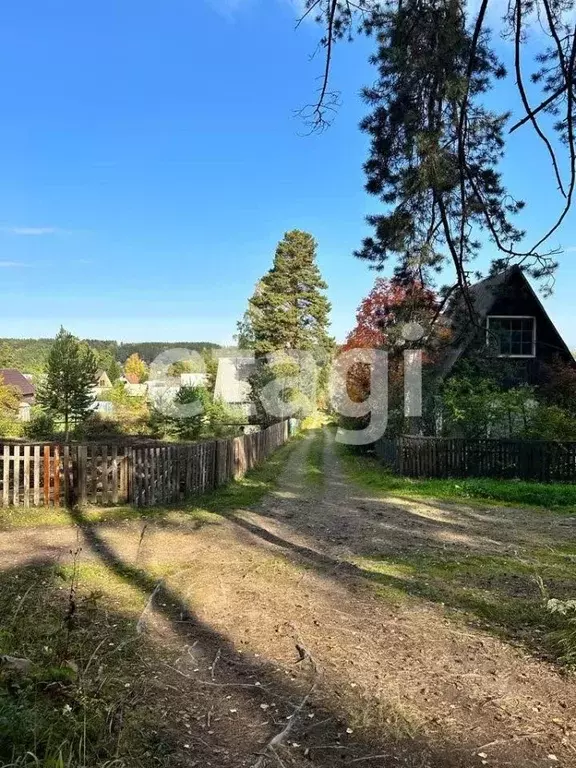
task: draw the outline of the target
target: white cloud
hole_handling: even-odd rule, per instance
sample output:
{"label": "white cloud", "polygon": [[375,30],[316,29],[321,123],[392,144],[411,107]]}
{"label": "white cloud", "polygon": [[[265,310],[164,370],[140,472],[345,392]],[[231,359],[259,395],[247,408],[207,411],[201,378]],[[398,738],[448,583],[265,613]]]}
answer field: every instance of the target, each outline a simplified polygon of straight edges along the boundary
{"label": "white cloud", "polygon": [[11,261],[0,261],[0,268],[17,268],[26,266],[25,264],[21,262]]}
{"label": "white cloud", "polygon": [[40,227],[18,226],[2,226],[0,231],[17,236],[42,236],[54,234],[62,231],[55,227]]}

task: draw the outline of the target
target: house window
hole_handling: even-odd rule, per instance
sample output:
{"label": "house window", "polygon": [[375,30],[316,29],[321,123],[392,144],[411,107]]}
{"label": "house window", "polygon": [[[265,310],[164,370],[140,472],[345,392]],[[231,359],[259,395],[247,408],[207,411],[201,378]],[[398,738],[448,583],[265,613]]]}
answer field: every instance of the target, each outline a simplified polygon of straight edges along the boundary
{"label": "house window", "polygon": [[488,316],[487,321],[487,344],[495,350],[500,357],[534,357],[536,338],[535,318],[526,316]]}

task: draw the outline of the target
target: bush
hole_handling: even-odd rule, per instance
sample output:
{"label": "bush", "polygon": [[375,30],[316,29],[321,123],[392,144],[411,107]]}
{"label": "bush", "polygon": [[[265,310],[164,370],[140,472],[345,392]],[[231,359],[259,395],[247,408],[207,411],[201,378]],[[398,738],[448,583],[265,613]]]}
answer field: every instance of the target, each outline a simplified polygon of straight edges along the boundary
{"label": "bush", "polygon": [[85,422],[76,426],[73,431],[73,436],[75,440],[96,440],[104,440],[121,436],[125,434],[120,423],[113,420],[105,418],[96,413],[88,418]]}
{"label": "bush", "polygon": [[37,410],[32,416],[31,420],[23,426],[23,432],[25,437],[31,440],[39,440],[43,441],[52,439],[54,436],[55,427],[53,418],[48,414],[41,410]]}
{"label": "bush", "polygon": [[246,421],[245,415],[239,410],[228,405],[221,400],[214,400],[205,387],[198,386],[194,387],[184,387],[177,393],[176,404],[181,406],[196,405],[200,407],[200,413],[186,417],[168,417],[169,428],[179,439],[188,440],[195,440],[205,437],[226,437],[238,434],[240,425]]}
{"label": "bush", "polygon": [[558,440],[571,441],[576,440],[576,418],[568,412],[560,407],[555,405],[538,404],[531,416],[530,423],[526,431],[526,436],[530,438],[550,440]]}

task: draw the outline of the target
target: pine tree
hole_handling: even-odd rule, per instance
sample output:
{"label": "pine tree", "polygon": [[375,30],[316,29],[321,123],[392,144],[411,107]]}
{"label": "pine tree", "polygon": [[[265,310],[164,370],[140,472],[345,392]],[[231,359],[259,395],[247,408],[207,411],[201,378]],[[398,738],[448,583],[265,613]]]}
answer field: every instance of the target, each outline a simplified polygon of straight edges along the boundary
{"label": "pine tree", "polygon": [[261,355],[277,350],[325,351],[331,349],[333,343],[327,332],[328,318],[331,306],[324,293],[327,288],[316,262],[316,243],[311,234],[298,230],[287,232],[277,246],[273,266],[257,285],[244,318],[238,325],[240,342],[247,340],[252,341],[257,355]]}
{"label": "pine tree", "polygon": [[98,365],[94,353],[86,343],[81,341],[61,327],[48,356],[46,379],[38,394],[38,401],[42,408],[53,417],[63,421],[65,437],[67,441],[71,424],[82,423],[90,413],[94,402],[93,388]]}

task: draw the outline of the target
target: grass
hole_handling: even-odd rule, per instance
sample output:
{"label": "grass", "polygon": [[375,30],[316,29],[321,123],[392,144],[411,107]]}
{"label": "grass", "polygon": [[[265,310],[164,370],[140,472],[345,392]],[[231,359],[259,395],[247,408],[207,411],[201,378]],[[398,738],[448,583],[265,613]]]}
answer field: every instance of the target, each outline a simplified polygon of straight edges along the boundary
{"label": "grass", "polygon": [[[576,618],[547,610],[548,597],[566,600],[576,597],[576,545],[559,544],[549,549],[542,546],[523,547],[521,554],[483,555],[432,549],[425,553],[421,551],[382,557],[361,557],[353,560],[376,585],[382,598],[422,599],[440,604],[455,616],[463,617],[504,638],[519,643],[549,658],[572,664],[576,663]],[[422,498],[445,501],[533,508],[572,515],[576,509],[576,486],[488,479],[417,479],[403,478],[386,471],[376,459],[355,453],[343,446],[338,446],[344,470],[352,481],[375,494],[417,499]]]}
{"label": "grass", "polygon": [[135,633],[135,618],[142,609],[143,598],[138,593],[132,593],[105,566],[92,564],[81,568],[52,565],[36,565],[3,573],[0,577],[0,614],[3,620],[0,635],[0,653],[28,660],[30,668],[24,673],[0,664],[0,764],[5,766],[65,768],[69,766],[111,766],[126,747],[134,757],[134,765],[146,765],[146,752],[154,749],[149,737],[154,733],[154,722],[133,704],[143,695],[147,673],[147,641]]}
{"label": "grass", "polygon": [[325,433],[324,429],[315,430],[310,444],[308,452],[305,459],[305,475],[307,483],[312,486],[321,487],[324,482],[324,465]]}
{"label": "grass", "polygon": [[381,494],[407,498],[431,498],[444,501],[473,501],[504,506],[525,506],[548,509],[561,512],[572,513],[576,512],[576,485],[481,478],[447,479],[418,479],[401,477],[390,472],[375,458],[353,453],[344,446],[338,446],[339,453],[348,477],[365,488]]}

